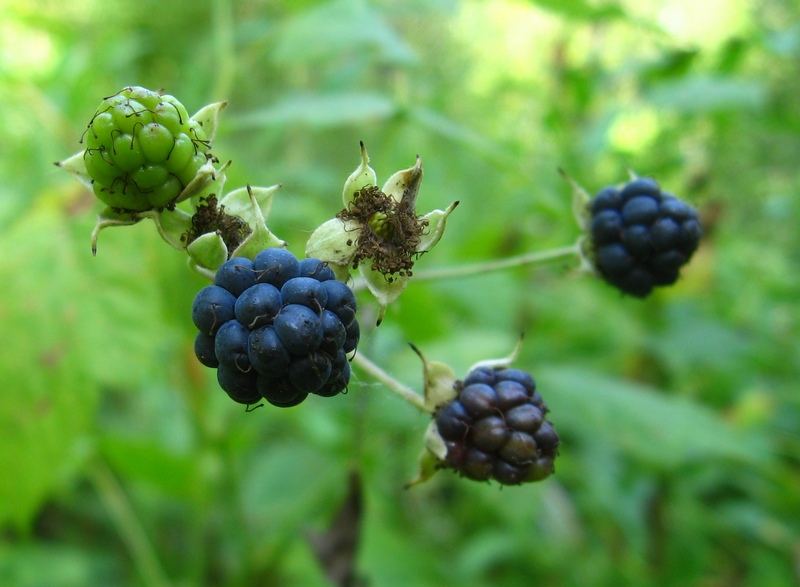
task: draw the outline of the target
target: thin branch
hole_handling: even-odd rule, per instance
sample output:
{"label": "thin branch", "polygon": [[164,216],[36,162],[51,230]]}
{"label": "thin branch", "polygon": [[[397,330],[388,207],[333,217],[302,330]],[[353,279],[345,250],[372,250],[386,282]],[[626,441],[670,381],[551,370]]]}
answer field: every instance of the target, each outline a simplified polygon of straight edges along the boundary
{"label": "thin branch", "polygon": [[148,539],[144,530],[122,488],[117,481],[113,474],[105,464],[96,461],[89,466],[88,474],[129,552],[144,584],[154,587],[169,587],[171,584],[156,555],[155,549]]}
{"label": "thin branch", "polygon": [[424,398],[413,390],[392,377],[381,368],[359,352],[353,357],[353,362],[372,377],[382,383],[390,390],[421,411],[428,413],[429,411],[425,405]]}
{"label": "thin branch", "polygon": [[[518,256],[453,267],[447,267],[424,270],[414,271],[411,281],[415,282],[419,281],[452,278],[467,277],[521,266],[547,262],[572,256],[580,257],[581,253],[580,247],[578,243],[549,250],[526,253]],[[360,276],[355,278],[350,288],[355,292],[366,290],[366,282]]]}
{"label": "thin branch", "polygon": [[415,271],[412,278],[413,281],[458,277],[464,277],[502,270],[525,265],[529,265],[551,261],[561,258],[580,255],[580,247],[576,244],[570,245],[548,250],[526,253],[518,256],[459,266]]}

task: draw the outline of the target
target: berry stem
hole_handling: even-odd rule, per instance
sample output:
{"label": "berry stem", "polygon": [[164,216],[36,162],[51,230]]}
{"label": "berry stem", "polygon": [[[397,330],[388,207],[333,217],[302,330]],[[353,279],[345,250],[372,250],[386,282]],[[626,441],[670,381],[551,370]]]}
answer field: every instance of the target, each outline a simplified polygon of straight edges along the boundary
{"label": "berry stem", "polygon": [[426,270],[414,271],[412,279],[416,281],[458,277],[464,277],[526,265],[548,262],[556,259],[573,256],[581,257],[580,247],[576,244],[570,245],[548,250],[531,252],[512,257],[465,265],[451,267],[437,268]]}
{"label": "berry stem", "polygon": [[[547,262],[572,256],[582,257],[579,243],[573,244],[543,251],[535,251],[512,257],[459,266],[438,268],[414,271],[412,281],[417,281],[467,277],[521,266]],[[361,278],[356,278],[350,288],[355,292],[361,291],[366,288],[366,282]]]}
{"label": "berry stem", "polygon": [[416,408],[423,412],[429,413],[429,409],[425,406],[424,398],[412,389],[395,379],[387,373],[381,368],[359,352],[354,357],[352,361],[372,377],[385,385],[388,389],[396,394]]}
{"label": "berry stem", "polygon": [[89,466],[88,474],[129,552],[144,584],[159,587],[169,587],[171,584],[157,557],[155,549],[148,539],[144,530],[135,513],[131,504],[117,480],[111,471],[104,463],[95,462]]}

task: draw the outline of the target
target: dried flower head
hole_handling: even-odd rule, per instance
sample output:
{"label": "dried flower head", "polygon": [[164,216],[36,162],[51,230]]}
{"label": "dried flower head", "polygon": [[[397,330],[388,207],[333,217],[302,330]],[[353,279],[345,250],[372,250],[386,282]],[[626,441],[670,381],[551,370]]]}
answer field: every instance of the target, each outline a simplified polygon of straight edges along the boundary
{"label": "dried flower head", "polygon": [[454,202],[445,211],[437,210],[421,216],[416,214],[416,201],[423,175],[421,158],[417,157],[415,166],[397,172],[388,179],[382,188],[378,188],[376,174],[368,164],[369,160],[365,147],[361,142],[361,163],[345,182],[343,193],[344,208],[336,216],[316,229],[307,242],[306,255],[326,261],[334,269],[339,279],[347,280],[351,269],[359,269],[369,289],[381,306],[379,323],[387,306],[399,296],[411,278],[413,265],[420,255],[430,250],[442,237],[448,216],[459,202]]}

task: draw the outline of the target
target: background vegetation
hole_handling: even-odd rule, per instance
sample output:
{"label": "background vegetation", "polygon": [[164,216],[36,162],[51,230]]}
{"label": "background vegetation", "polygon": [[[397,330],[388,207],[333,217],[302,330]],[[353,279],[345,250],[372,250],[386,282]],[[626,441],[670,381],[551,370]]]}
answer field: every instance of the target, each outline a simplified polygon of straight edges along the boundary
{"label": "background vegetation", "polygon": [[[800,243],[800,8],[789,1],[391,0],[161,2],[157,0],[4,0],[0,25],[0,337],[0,584],[12,586],[165,585],[331,585],[312,545],[328,527],[360,543],[354,561],[345,553],[322,560],[356,568],[354,584],[412,586],[544,585],[783,586],[800,584],[800,314],[798,310]],[[642,301],[621,296],[601,281],[574,273],[574,264],[525,267],[475,277],[413,282],[377,330],[366,327],[359,351],[408,385],[421,389],[421,364],[406,342],[463,373],[476,360],[506,355],[524,330],[525,344],[517,365],[535,374],[563,442],[555,476],[540,484],[508,488],[468,482],[444,471],[419,488],[403,490],[414,471],[427,419],[357,370],[348,394],[286,410],[263,408],[249,414],[228,400],[192,355],[191,301],[204,282],[186,269],[185,256],[162,243],[149,224],[105,231],[93,259],[88,239],[99,204],[53,164],[80,149],[78,141],[100,99],[130,84],[166,89],[193,110],[212,101],[228,99],[214,152],[232,161],[228,186],[283,184],[268,224],[299,255],[311,230],[338,210],[342,183],[358,162],[358,140],[365,140],[380,180],[422,156],[426,174],[419,202],[422,212],[461,200],[441,244],[416,265],[420,272],[571,244],[579,235],[559,166],[591,191],[625,180],[630,167],[697,205],[706,225],[706,240],[677,285]],[[361,481],[361,503],[336,520],[352,475]],[[364,297],[362,323],[369,326],[374,309]]]}

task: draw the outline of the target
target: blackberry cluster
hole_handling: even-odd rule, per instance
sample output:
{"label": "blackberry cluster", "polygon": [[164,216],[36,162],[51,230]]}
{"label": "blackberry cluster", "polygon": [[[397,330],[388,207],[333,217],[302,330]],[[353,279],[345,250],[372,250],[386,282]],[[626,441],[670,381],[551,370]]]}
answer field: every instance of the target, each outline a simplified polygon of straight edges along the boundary
{"label": "blackberry cluster", "polygon": [[589,204],[591,216],[591,233],[589,254],[596,268],[605,280],[625,293],[638,297],[646,297],[655,286],[671,285],[677,280],[680,268],[687,263],[698,246],[702,233],[697,213],[693,208],[673,195],[662,191],[655,180],[648,178],[636,178],[622,188],[608,187],[596,194]]}
{"label": "blackberry cluster", "polygon": [[442,465],[457,470],[461,475],[474,480],[494,479],[504,485],[515,485],[542,480],[553,473],[559,438],[552,425],[545,417],[548,409],[538,392],[533,377],[526,372],[517,369],[480,367],[471,371],[462,382],[457,383],[458,394],[456,398],[438,409],[435,415],[436,426],[447,447],[447,455]]}
{"label": "blackberry cluster", "polygon": [[173,96],[160,94],[140,87],[128,87],[103,100],[89,124],[85,136],[86,147],[84,161],[92,182],[94,194],[107,205],[115,209],[131,211],[143,211],[170,206],[207,160],[210,144],[200,123],[191,118],[183,105]]}
{"label": "blackberry cluster", "polygon": [[335,279],[332,269],[318,259],[307,258],[300,261],[286,249],[270,248],[262,251],[252,260],[236,257],[225,262],[216,273],[215,283],[202,289],[195,298],[192,309],[192,319],[199,331],[195,340],[195,355],[204,366],[216,368],[219,384],[235,402],[249,405],[264,399],[275,406],[292,407],[304,401],[309,393],[330,397],[344,391],[350,379],[350,367],[346,356],[358,345],[360,330],[356,317],[356,300],[348,285]]}

